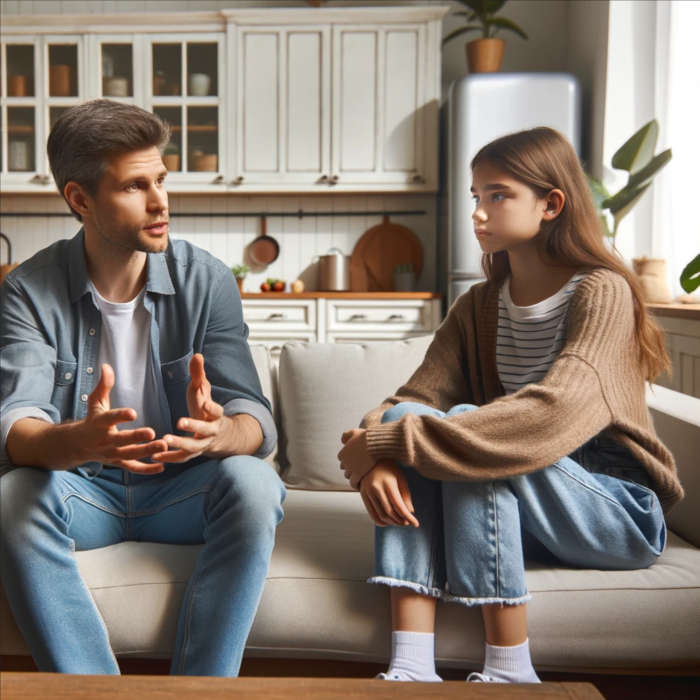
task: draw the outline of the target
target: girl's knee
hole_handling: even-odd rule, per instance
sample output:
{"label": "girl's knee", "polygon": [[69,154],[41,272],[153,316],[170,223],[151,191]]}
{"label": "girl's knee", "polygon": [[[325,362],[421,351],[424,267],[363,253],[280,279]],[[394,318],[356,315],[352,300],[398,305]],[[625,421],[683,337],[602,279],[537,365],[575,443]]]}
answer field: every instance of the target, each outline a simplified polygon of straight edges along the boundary
{"label": "girl's knee", "polygon": [[386,423],[400,420],[403,416],[408,414],[419,415],[434,415],[442,417],[444,413],[427,405],[416,402],[402,402],[393,406],[385,411],[380,422]]}
{"label": "girl's knee", "polygon": [[459,404],[454,406],[447,412],[446,416],[452,416],[466,412],[476,410],[478,406],[471,404]]}

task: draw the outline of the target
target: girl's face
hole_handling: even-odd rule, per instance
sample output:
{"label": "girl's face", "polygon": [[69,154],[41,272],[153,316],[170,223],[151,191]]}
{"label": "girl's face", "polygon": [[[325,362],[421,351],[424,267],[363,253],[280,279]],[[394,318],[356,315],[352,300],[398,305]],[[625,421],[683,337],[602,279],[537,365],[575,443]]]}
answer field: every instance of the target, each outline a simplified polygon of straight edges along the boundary
{"label": "girl's face", "polygon": [[[540,229],[541,221],[555,218],[563,205],[563,194],[558,190],[554,190],[541,200],[531,188],[487,162],[482,162],[473,169],[473,183],[471,190],[475,205],[472,216],[475,234],[484,253],[495,253],[503,250],[508,251],[533,241]],[[556,201],[560,194],[561,202]]]}

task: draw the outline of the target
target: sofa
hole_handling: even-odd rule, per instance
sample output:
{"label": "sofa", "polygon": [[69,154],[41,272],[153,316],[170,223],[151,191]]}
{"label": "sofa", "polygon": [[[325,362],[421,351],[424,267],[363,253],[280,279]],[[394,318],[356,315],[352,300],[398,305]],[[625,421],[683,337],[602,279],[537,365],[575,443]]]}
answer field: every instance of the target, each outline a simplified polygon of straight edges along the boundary
{"label": "sofa", "polygon": [[[357,424],[364,413],[396,389],[420,362],[431,338],[421,337],[402,341],[360,344],[286,344],[274,359],[263,345],[251,347],[264,390],[271,399],[280,437],[276,451],[269,458],[289,488],[261,603],[247,644],[246,657],[323,659],[385,663],[390,654],[390,617],[388,588],[365,583],[373,568],[373,528],[357,492],[350,491],[336,461],[342,431]],[[700,400],[658,386],[648,396],[657,431],[675,455],[687,497],[668,514],[669,535],[666,551],[650,569],[637,571],[584,570],[528,563],[527,580],[532,597],[528,610],[532,657],[539,671],[689,673],[700,669]],[[77,554],[80,570],[106,622],[114,650],[119,657],[168,658],[173,645],[179,603],[200,547],[127,542]],[[438,665],[447,668],[479,669],[482,661],[483,634],[479,609],[440,603],[437,614],[436,647]],[[29,654],[0,590],[0,656]]]}

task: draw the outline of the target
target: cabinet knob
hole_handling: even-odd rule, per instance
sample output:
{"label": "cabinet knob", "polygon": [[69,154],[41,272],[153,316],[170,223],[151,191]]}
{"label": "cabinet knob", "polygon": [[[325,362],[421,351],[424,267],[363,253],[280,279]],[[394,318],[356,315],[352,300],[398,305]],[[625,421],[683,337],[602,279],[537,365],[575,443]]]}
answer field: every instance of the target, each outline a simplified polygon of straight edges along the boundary
{"label": "cabinet knob", "polygon": [[352,314],[348,319],[348,321],[353,322],[357,322],[366,321],[368,317],[364,314],[356,313],[357,314]]}
{"label": "cabinet knob", "polygon": [[212,184],[220,184],[224,183],[224,176],[221,174],[219,174],[213,179]]}
{"label": "cabinet knob", "polygon": [[30,182],[33,184],[43,185],[47,185],[50,183],[50,179],[49,175],[43,174],[36,174],[31,178]]}
{"label": "cabinet knob", "polygon": [[272,313],[267,317],[267,321],[280,321],[285,320],[286,316],[282,313],[276,312],[277,313]]}
{"label": "cabinet knob", "polygon": [[415,174],[414,174],[412,178],[412,182],[418,184],[424,184],[425,182],[425,178],[421,175],[417,173]]}
{"label": "cabinet knob", "polygon": [[329,175],[324,174],[320,176],[316,182],[318,183],[316,184],[323,184],[327,183],[329,179],[328,176]]}
{"label": "cabinet knob", "polygon": [[234,179],[231,182],[232,185],[239,185],[243,183],[244,177],[239,175]]}
{"label": "cabinet knob", "polygon": [[387,319],[387,321],[392,322],[402,321],[406,320],[404,315],[402,314],[391,314]]}
{"label": "cabinet knob", "polygon": [[337,175],[333,175],[329,180],[329,184],[332,185],[336,185],[339,180],[339,176],[336,174]]}

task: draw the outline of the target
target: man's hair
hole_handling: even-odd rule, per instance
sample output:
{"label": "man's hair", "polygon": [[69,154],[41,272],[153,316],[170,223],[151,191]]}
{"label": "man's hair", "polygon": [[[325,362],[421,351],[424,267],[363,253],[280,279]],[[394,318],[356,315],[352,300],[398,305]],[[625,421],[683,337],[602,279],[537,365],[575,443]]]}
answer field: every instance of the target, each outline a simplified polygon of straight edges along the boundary
{"label": "man's hair", "polygon": [[[170,128],[157,116],[138,107],[104,99],[97,99],[70,108],[59,117],[52,129],[47,142],[47,152],[52,173],[59,192],[64,196],[65,185],[70,181],[78,183],[92,196],[96,195],[109,158],[134,151],[155,147],[162,151],[170,138]],[[71,206],[71,210],[78,220],[82,221],[81,217]]]}

